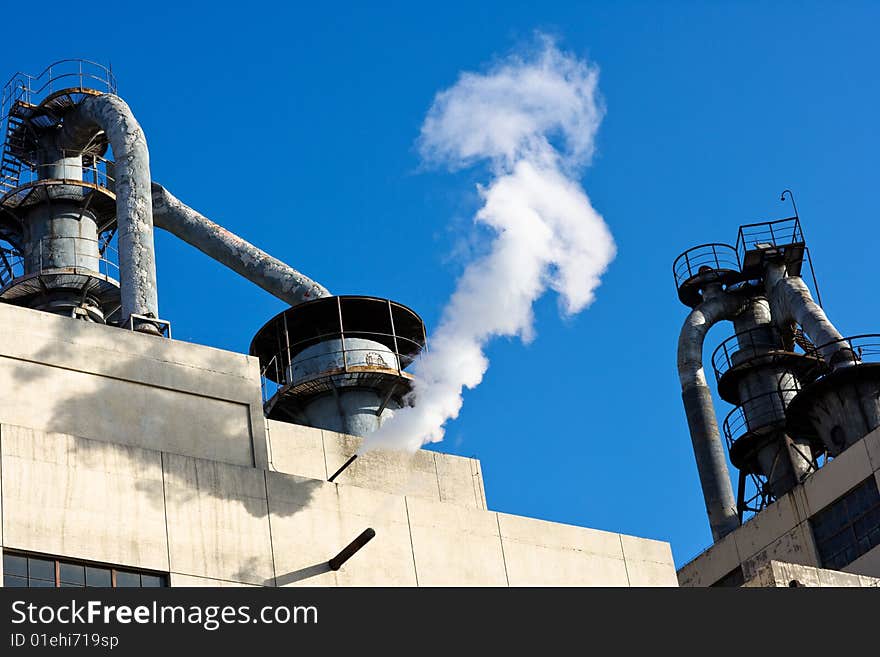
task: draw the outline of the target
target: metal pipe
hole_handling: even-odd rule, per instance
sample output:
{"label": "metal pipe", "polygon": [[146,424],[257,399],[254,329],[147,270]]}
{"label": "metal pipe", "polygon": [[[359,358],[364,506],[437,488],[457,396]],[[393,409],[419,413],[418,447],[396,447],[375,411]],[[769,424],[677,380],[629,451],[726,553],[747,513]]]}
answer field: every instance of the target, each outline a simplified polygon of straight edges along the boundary
{"label": "metal pipe", "polygon": [[332,482],[358,458],[358,454],[354,454],[327,480],[330,482]]}
{"label": "metal pipe", "polygon": [[[66,118],[57,142],[62,149],[83,150],[100,131],[104,132],[111,145],[116,165],[115,186],[119,243],[119,258],[122,312],[121,323],[125,326],[132,314],[158,318],[158,308],[155,259],[153,237],[153,218],[150,187],[149,154],[144,133],[126,103],[114,94],[87,97]],[[156,333],[156,327],[148,323],[140,323],[136,329]]]}
{"label": "metal pipe", "polygon": [[799,325],[815,345],[819,346],[823,359],[833,367],[839,364],[852,364],[857,361],[849,345],[841,334],[828,318],[823,309],[814,301],[806,284],[800,276],[787,276],[784,263],[772,262],[767,265],[765,276],[765,285],[773,316],[778,328],[782,331],[793,321]]}
{"label": "metal pipe", "polygon": [[373,528],[367,528],[347,546],[328,562],[330,569],[334,571],[338,571],[344,563],[348,560],[371,540],[375,537],[376,533]]}
{"label": "metal pipe", "polygon": [[330,292],[321,285],[289,266],[208,219],[176,198],[161,185],[154,182],[152,186],[152,206],[155,225],[183,240],[278,298],[292,306],[321,297],[330,296]]}
{"label": "metal pipe", "polygon": [[689,314],[682,328],[678,343],[677,365],[682,391],[682,396],[713,540],[717,541],[740,525],[737,509],[711,394],[704,374],[702,357],[704,340],[710,328],[719,321],[732,319],[745,308],[745,300],[723,292],[719,284],[707,286],[703,293],[704,301]]}

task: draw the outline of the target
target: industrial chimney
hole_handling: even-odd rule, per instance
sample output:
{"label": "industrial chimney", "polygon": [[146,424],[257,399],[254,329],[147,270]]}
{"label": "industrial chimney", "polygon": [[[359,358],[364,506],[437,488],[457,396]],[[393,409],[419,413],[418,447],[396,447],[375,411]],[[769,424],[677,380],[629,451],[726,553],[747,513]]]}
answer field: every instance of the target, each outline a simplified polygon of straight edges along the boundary
{"label": "industrial chimney", "polygon": [[[741,523],[746,513],[756,513],[787,492],[822,465],[827,457],[836,455],[880,425],[880,363],[865,361],[880,354],[880,335],[842,336],[815,301],[801,274],[806,265],[812,275],[811,263],[798,216],[741,226],[735,246],[719,243],[700,245],[679,255],[672,267],[679,299],[692,309],[679,338],[678,363],[682,394],[713,536],[717,541]],[[735,406],[722,423],[730,460],[739,472],[735,504],[711,395],[703,371],[703,341],[710,327],[722,320],[731,321],[735,333],[721,343],[711,356],[719,397]]]}
{"label": "industrial chimney", "polygon": [[108,145],[106,134],[96,131],[89,143],[70,149],[59,143],[58,132],[66,116],[87,98],[115,92],[116,83],[109,69],[90,62],[69,60],[55,63],[38,76],[16,75],[2,90],[2,114],[5,137],[0,168],[0,234],[10,247],[3,249],[0,276],[0,300],[101,323],[120,319],[120,291],[118,262],[109,243],[117,228],[115,179],[112,163],[104,158]]}
{"label": "industrial chimney", "polygon": [[250,354],[259,358],[264,379],[265,414],[271,418],[361,436],[376,430],[383,420],[403,405],[411,386],[412,375],[406,371],[426,346],[425,327],[419,316],[404,305],[380,298],[364,296],[334,296],[319,299],[295,306],[277,315],[261,328],[251,343]]}
{"label": "industrial chimney", "polygon": [[[170,323],[158,318],[153,222],[292,306],[268,322],[252,341],[251,354],[260,358],[267,392],[264,411],[270,417],[357,435],[373,432],[388,415],[405,404],[413,376],[406,371],[425,346],[425,325],[414,311],[390,300],[361,296],[334,296],[323,286],[198,213],[151,179],[145,136],[125,102],[116,95],[117,84],[109,68],[88,61],[71,59],[54,63],[37,76],[17,73],[2,91],[2,113],[5,138],[0,166],[0,241],[0,301],[92,321],[170,337]],[[110,243],[115,236],[119,243],[118,259]]]}

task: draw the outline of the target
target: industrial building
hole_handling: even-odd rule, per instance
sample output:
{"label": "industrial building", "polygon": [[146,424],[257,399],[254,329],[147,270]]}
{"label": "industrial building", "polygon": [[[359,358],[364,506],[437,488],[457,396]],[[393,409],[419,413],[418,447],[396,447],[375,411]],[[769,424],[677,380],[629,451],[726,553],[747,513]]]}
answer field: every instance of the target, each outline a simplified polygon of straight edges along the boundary
{"label": "industrial building", "polygon": [[[880,335],[844,336],[823,311],[799,217],[740,226],[736,244],[703,244],[681,254],[672,266],[679,298],[690,309],[678,342],[678,368],[685,411],[714,544],[676,573],[669,543],[489,511],[479,461],[436,452],[360,451],[363,439],[407,403],[412,366],[426,346],[426,327],[416,311],[396,301],[374,296],[339,295],[206,218],[151,179],[146,138],[108,68],[82,60],[63,60],[36,75],[17,73],[3,89],[0,118],[0,384],[0,534],[4,586],[529,586],[878,586],[880,578]],[[170,232],[288,305],[257,332],[246,355],[175,340],[172,322],[159,314],[153,227]],[[719,424],[704,366],[704,343],[710,328],[731,321],[733,333],[709,356],[718,397],[734,407]],[[735,493],[727,461],[737,470]]]}
{"label": "industrial building", "polygon": [[[714,544],[677,571],[681,586],[739,586],[752,581],[774,586],[788,578],[790,585],[877,586],[880,568],[880,334],[843,335],[823,311],[809,252],[795,205],[794,217],[740,226],[735,245],[718,243],[699,245],[681,254],[672,266],[679,298],[690,310],[678,339],[678,369],[684,405]],[[708,331],[723,320],[732,323],[732,335],[720,343],[710,358],[719,397],[733,407],[719,426],[703,363],[703,345]],[[735,495],[729,474],[725,450],[738,475]]]}
{"label": "industrial building", "polygon": [[[64,60],[36,75],[16,74],[3,89],[0,182],[0,382],[0,529],[4,586],[285,586],[289,585],[486,586],[563,585],[676,586],[677,580],[669,543],[493,512],[488,510],[479,461],[430,451],[357,453],[363,438],[404,404],[413,378],[408,369],[426,346],[425,327],[415,310],[381,297],[338,295],[200,215],[151,179],[146,138],[107,67],[80,60]],[[173,339],[173,319],[160,316],[153,241],[153,226],[166,230],[285,302],[290,307],[266,322],[244,355]]]}

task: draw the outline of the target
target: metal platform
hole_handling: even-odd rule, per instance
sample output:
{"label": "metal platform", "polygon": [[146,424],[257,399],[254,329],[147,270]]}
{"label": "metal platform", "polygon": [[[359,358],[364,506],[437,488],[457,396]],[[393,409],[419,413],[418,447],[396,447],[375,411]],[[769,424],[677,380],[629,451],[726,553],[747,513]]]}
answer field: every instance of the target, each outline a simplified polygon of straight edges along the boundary
{"label": "metal platform", "polygon": [[679,255],[673,263],[673,274],[680,301],[685,305],[694,308],[702,302],[702,291],[707,284],[718,283],[726,287],[731,286],[743,280],[735,247],[721,243],[708,243],[693,247]]}
{"label": "metal platform", "polygon": [[260,360],[265,410],[271,418],[285,410],[289,413],[321,395],[336,394],[341,390],[369,389],[384,397],[401,401],[411,387],[412,375],[405,371],[421,353],[426,343],[424,324],[417,314],[406,306],[382,298],[362,296],[337,296],[318,299],[287,309],[267,322],[254,337],[248,352]]}
{"label": "metal platform", "polygon": [[[754,328],[736,334],[723,341],[713,352],[711,360],[718,388],[718,394],[723,400],[734,405],[740,405],[745,401],[740,398],[739,384],[743,376],[756,369],[769,366],[780,367],[796,375],[802,383],[810,382],[827,371],[827,364],[815,353],[804,353],[793,351],[772,326]],[[791,347],[795,344],[792,340]]]}

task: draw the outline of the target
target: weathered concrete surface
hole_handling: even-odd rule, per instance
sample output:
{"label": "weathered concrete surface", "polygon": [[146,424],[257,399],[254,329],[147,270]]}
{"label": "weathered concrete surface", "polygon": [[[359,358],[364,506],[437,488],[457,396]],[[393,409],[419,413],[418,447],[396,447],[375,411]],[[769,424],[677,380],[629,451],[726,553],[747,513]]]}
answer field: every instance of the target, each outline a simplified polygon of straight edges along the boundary
{"label": "weathered concrete surface", "polygon": [[[405,498],[381,492],[276,473],[268,473],[272,535],[278,586],[412,586],[416,584]],[[330,570],[327,562],[367,527],[372,527],[377,535],[337,571]]]}
{"label": "weathered concrete surface", "polygon": [[262,585],[274,585],[274,574],[266,492],[265,471],[176,455],[164,454],[165,502],[171,570],[204,577]]}
{"label": "weathered concrete surface", "polygon": [[[414,452],[376,450],[363,454],[334,481],[340,483],[400,495],[413,496],[482,509],[487,508],[479,460],[425,450]],[[362,442],[361,438],[325,430],[270,420],[267,422],[273,469],[285,473],[325,480],[357,452]]]}
{"label": "weathered concrete surface", "polygon": [[678,587],[678,582],[674,570],[674,562],[670,544],[666,542],[635,537],[627,535],[620,535],[627,571],[629,586],[636,587]]}
{"label": "weathered concrete surface", "polygon": [[[270,469],[255,358],[0,304],[0,383],[8,393],[0,398],[0,536],[7,547],[64,557],[170,573],[172,585],[398,585],[665,584],[675,576],[669,553],[654,542],[487,511],[479,461],[428,451],[413,453],[369,452],[335,483],[325,481],[361,444],[360,438],[269,421],[274,471]],[[326,562],[369,526],[378,535],[338,571],[330,572]]]}
{"label": "weathered concrete surface", "polygon": [[864,440],[870,464],[873,471],[880,471],[880,429],[871,432]]}
{"label": "weathered concrete surface", "polygon": [[503,543],[504,557],[511,586],[532,586],[539,585],[562,586],[628,586],[629,582],[620,534],[553,523],[499,513],[498,518]]}
{"label": "weathered concrete surface", "polygon": [[[875,431],[848,448],[837,457],[809,476],[799,485],[719,542],[679,569],[678,578],[681,586],[711,586],[741,564],[746,581],[754,578],[774,560],[814,567],[821,566],[809,519],[873,474],[880,485],[880,431]],[[880,577],[880,545],[843,568],[846,572],[862,575]]]}
{"label": "weathered concrete surface", "polygon": [[742,560],[737,549],[736,541],[731,533],[716,542],[708,549],[683,566],[677,573],[679,585],[683,587],[708,587],[741,566]]}
{"label": "weathered concrete surface", "polygon": [[326,465],[322,430],[305,426],[271,420],[266,420],[270,458],[270,469],[281,472],[319,480],[326,480],[328,476]]}
{"label": "weathered concrete surface", "polygon": [[244,355],[141,334],[0,303],[0,386],[8,392],[0,397],[0,422],[81,436],[94,439],[248,465],[266,464],[266,443],[259,384],[259,367],[256,359]]}
{"label": "weathered concrete surface", "polygon": [[746,581],[743,587],[789,587],[794,585],[802,587],[880,587],[880,578],[876,578],[860,575],[773,560],[761,567],[750,580]]}
{"label": "weathered concrete surface", "polygon": [[256,585],[239,582],[206,578],[171,572],[169,575],[169,583],[171,587],[209,587],[213,588],[222,587],[251,587]]}
{"label": "weathered concrete surface", "polygon": [[433,452],[439,487],[439,501],[482,509],[487,508],[481,465],[479,460],[437,452]]}
{"label": "weathered concrete surface", "polygon": [[164,571],[168,571],[168,551],[162,495],[161,455],[157,452],[59,434],[50,434],[3,424],[0,430],[2,437],[3,532],[5,547]]}
{"label": "weathered concrete surface", "polygon": [[[3,495],[2,524],[5,545],[18,549],[170,573],[172,585],[390,586],[439,585],[478,586],[579,585],[651,586],[675,584],[669,544],[492,512],[463,505],[388,492],[66,435],[0,425],[0,489]],[[375,528],[377,536],[338,571],[331,571],[326,562],[367,527]]]}
{"label": "weathered concrete surface", "polygon": [[764,511],[745,522],[739,530],[733,533],[739,555],[753,555],[765,548],[780,536],[780,528],[794,528],[801,520],[796,516],[792,502],[789,496],[785,496],[769,506]]}
{"label": "weathered concrete surface", "polygon": [[815,513],[821,510],[869,476],[872,470],[865,442],[862,440],[848,448],[831,462],[806,479],[803,486],[810,512]]}
{"label": "weathered concrete surface", "polygon": [[412,541],[412,548],[420,586],[507,586],[508,582],[497,517],[494,513],[412,497],[407,499],[407,504]]}

